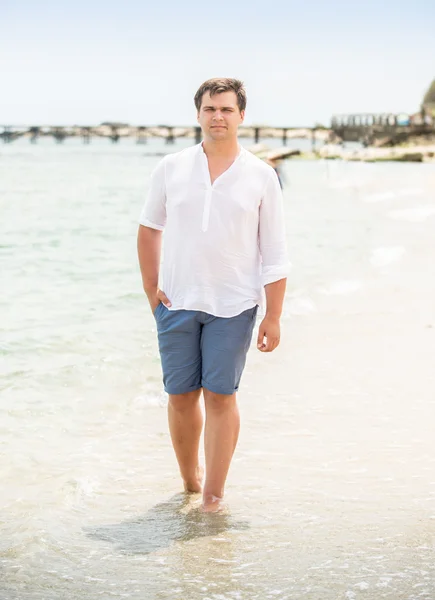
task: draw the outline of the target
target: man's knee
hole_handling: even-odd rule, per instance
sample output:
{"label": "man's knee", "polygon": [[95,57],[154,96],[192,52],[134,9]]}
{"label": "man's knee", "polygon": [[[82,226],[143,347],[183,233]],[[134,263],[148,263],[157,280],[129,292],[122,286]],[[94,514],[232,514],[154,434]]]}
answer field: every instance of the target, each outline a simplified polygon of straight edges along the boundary
{"label": "man's knee", "polygon": [[214,411],[219,412],[227,410],[235,405],[236,401],[236,393],[230,395],[214,393],[204,387],[204,400],[206,409]]}
{"label": "man's knee", "polygon": [[192,409],[196,405],[199,400],[201,392],[201,389],[190,392],[179,394],[169,395],[169,404],[172,409],[178,412],[184,412]]}

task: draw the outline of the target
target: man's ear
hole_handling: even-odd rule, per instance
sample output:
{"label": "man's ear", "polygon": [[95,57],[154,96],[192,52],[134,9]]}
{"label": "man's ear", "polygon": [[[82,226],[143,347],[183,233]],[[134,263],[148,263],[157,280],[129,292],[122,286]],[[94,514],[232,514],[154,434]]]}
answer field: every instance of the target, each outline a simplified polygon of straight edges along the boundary
{"label": "man's ear", "polygon": [[245,110],[241,110],[240,112],[241,118],[241,122],[243,123],[245,116]]}

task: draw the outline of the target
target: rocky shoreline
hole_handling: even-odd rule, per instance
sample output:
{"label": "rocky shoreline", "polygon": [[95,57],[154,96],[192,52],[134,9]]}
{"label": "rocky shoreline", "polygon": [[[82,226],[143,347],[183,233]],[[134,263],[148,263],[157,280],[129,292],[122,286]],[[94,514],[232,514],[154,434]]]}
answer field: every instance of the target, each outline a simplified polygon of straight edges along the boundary
{"label": "rocky shoreline", "polygon": [[373,146],[368,146],[367,148],[349,149],[329,144],[326,144],[316,152],[317,158],[349,160],[355,161],[374,162],[394,161],[405,162],[435,162],[435,144],[425,144],[415,145],[409,144],[402,146],[393,146],[389,148],[377,148]]}
{"label": "rocky shoreline", "polygon": [[316,160],[338,160],[372,162],[385,162],[389,161],[431,163],[435,163],[435,143],[414,145],[410,144],[400,146],[384,147],[376,147],[372,146],[357,148],[350,148],[340,144],[334,144],[327,143],[315,150],[307,151],[303,151],[285,146],[277,149],[272,149],[262,144],[255,145],[248,149],[262,159],[276,164],[285,159]]}
{"label": "rocky shoreline", "polygon": [[354,161],[375,162],[393,161],[408,162],[435,162],[435,143],[423,144],[418,145],[408,144],[402,146],[382,147],[376,147],[372,146],[356,149],[347,149],[339,145],[326,144],[316,152],[316,158],[329,159],[337,159]]}

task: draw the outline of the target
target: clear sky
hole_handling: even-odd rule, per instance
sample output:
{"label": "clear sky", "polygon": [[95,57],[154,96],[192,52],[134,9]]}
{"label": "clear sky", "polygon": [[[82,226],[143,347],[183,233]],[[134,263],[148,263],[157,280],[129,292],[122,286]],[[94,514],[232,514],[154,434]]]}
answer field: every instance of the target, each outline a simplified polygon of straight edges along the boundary
{"label": "clear sky", "polygon": [[97,124],[108,120],[139,124],[169,124],[188,125],[196,123],[192,96],[204,80],[215,76],[236,77],[245,81],[248,95],[247,124],[307,126],[319,122],[329,125],[331,114],[358,112],[416,112],[427,87],[435,76],[435,3],[431,0],[397,1],[351,0],[223,0],[212,2],[204,0],[38,0],[0,0],[0,124]]}

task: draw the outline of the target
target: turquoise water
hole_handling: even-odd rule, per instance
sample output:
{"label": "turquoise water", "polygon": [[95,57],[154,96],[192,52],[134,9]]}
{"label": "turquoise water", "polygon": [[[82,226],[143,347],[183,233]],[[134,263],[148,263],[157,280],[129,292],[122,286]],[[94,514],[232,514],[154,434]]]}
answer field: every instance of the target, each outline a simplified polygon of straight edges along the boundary
{"label": "turquoise water", "polygon": [[[166,399],[162,391],[154,322],[142,293],[136,255],[137,220],[145,197],[148,177],[158,158],[148,155],[169,149],[156,141],[143,147],[123,140],[118,146],[97,140],[87,146],[73,140],[57,146],[49,139],[34,145],[24,141],[0,146],[1,272],[0,323],[1,373],[0,470],[3,497],[0,518],[0,595],[2,599],[108,598],[253,599],[433,599],[435,595],[435,445],[433,431],[435,408],[435,167],[431,165],[290,161],[283,166],[288,241],[293,267],[285,303],[281,348],[268,357],[251,348],[239,398],[243,428],[227,486],[228,515],[203,515],[198,511],[199,498],[183,497],[166,425]],[[191,143],[184,140],[170,151]]]}

